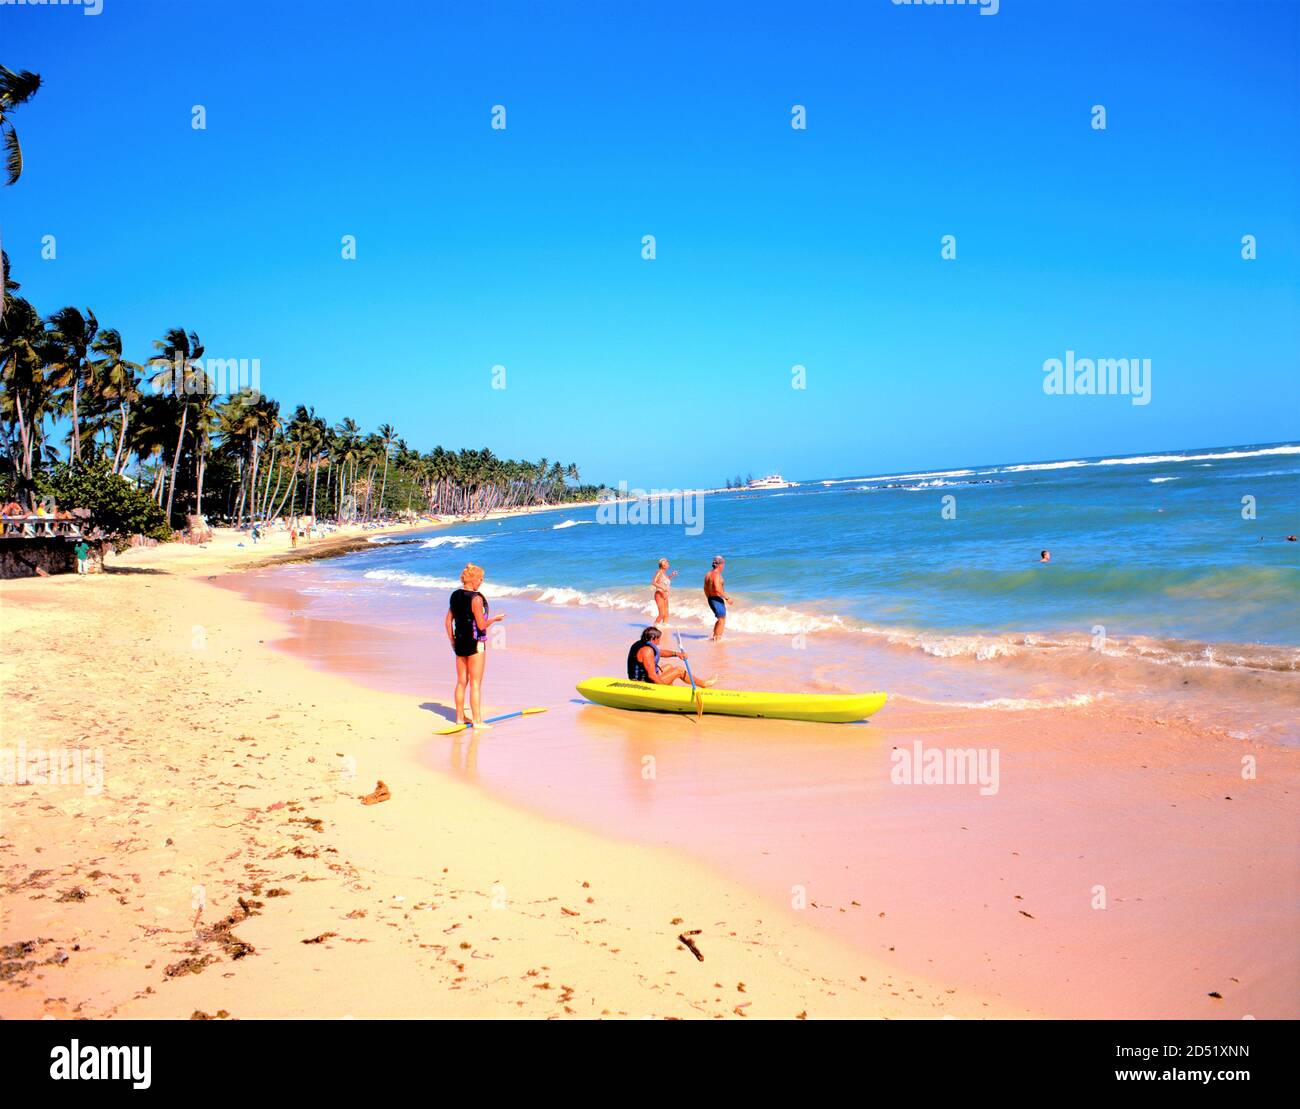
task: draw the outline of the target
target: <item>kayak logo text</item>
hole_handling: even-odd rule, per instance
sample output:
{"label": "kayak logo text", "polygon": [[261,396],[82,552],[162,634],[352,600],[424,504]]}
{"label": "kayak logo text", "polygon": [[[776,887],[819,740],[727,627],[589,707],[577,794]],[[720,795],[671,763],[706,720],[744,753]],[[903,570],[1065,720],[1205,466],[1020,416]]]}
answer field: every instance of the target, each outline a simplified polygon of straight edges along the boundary
{"label": "kayak logo text", "polygon": [[897,747],[891,754],[892,769],[890,775],[891,782],[896,785],[978,785],[981,797],[995,795],[999,790],[999,750],[995,748],[961,748],[931,747],[926,749],[918,739],[909,748]]}
{"label": "kayak logo text", "polygon": [[704,493],[699,491],[629,489],[627,481],[620,481],[616,493],[603,495],[596,513],[596,523],[662,526],[683,526],[685,535],[694,536],[702,533],[704,525]]}
{"label": "kayak logo text", "polygon": [[50,1077],[55,1080],[130,1080],[134,1089],[149,1089],[151,1084],[151,1047],[92,1045],[80,1046],[78,1039],[73,1039],[69,1046],[57,1046],[51,1049]]}

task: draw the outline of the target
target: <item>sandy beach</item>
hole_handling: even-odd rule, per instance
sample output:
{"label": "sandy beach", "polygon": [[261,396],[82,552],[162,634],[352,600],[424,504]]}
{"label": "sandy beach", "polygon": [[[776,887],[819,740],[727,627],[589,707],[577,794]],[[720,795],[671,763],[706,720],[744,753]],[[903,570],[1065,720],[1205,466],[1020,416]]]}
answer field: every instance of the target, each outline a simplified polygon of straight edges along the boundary
{"label": "sandy beach", "polygon": [[[606,838],[507,805],[423,763],[434,717],[408,699],[309,666],[271,645],[285,630],[272,611],[207,581],[216,569],[254,559],[251,551],[172,547],[128,553],[103,575],[3,583],[4,750],[88,752],[87,767],[102,755],[102,789],[88,769],[78,783],[5,785],[0,835],[3,965],[0,1012],[5,1017],[542,1017],[783,1018],[864,1016],[922,1018],[1032,1015],[1025,1010],[896,970],[678,851]],[[368,807],[358,800],[383,779],[393,799]],[[52,690],[48,675],[70,675]]]}
{"label": "sandy beach", "polygon": [[[1294,860],[1294,802],[1300,759],[1296,749],[1226,728],[1215,712],[1218,682],[1169,704],[1104,695],[1092,700],[937,703],[900,694],[866,725],[830,726],[706,717],[699,727],[688,718],[622,713],[585,704],[572,693],[573,676],[612,672],[632,624],[606,613],[507,599],[509,640],[492,653],[488,711],[546,704],[548,713],[500,728],[478,743],[429,742],[424,763],[542,815],[627,840],[671,846],[784,906],[804,890],[802,920],[901,970],[1048,1016],[1094,1018],[1282,1016],[1295,1012],[1300,959],[1288,927],[1296,899]],[[278,610],[287,625],[280,646],[327,672],[343,673],[438,711],[448,673],[436,618],[443,595],[367,602],[355,621],[334,618],[339,583],[302,566],[289,573],[228,576],[223,583]],[[759,635],[710,646],[690,626],[683,629],[696,664],[764,688],[792,688],[810,665],[826,687],[858,688],[840,672],[818,666],[826,655],[858,653],[852,643],[807,644],[794,670],[787,644]],[[981,751],[997,759],[994,786],[903,784],[895,780],[895,759],[921,749]],[[935,672],[976,664],[947,659]],[[654,760],[655,780],[644,780],[645,759]],[[1261,696],[1277,695],[1260,679]]]}
{"label": "sandy beach", "polygon": [[[215,542],[206,549],[174,546],[127,552],[100,575],[3,583],[1,621],[5,699],[3,750],[91,752],[102,759],[102,789],[88,769],[77,783],[4,785],[0,846],[3,964],[0,1013],[7,1017],[648,1017],[681,1018],[1145,1016],[1296,1017],[1294,829],[1298,752],[1207,737],[1185,722],[1130,719],[1096,706],[1040,713],[993,713],[898,702],[865,729],[808,725],[773,736],[773,722],[710,720],[706,743],[687,719],[639,716],[573,704],[571,678],[592,662],[591,645],[539,617],[494,658],[488,700],[549,704],[552,710],[475,739],[432,737],[447,715],[449,666],[435,643],[421,697],[406,694],[412,675],[376,673],[383,631],[308,620],[294,597],[310,567],[223,573],[305,554]],[[969,746],[996,746],[1016,787],[994,808],[975,790],[890,788],[891,752],[956,734]],[[759,743],[790,789],[763,795],[767,843],[739,836],[748,757]],[[809,863],[835,857],[837,788],[871,782],[853,868]],[[392,789],[391,801],[361,804],[380,779]],[[1244,753],[1261,763],[1256,780],[1242,781]],[[51,691],[48,674],[77,675]],[[326,541],[348,550],[356,535]]]}

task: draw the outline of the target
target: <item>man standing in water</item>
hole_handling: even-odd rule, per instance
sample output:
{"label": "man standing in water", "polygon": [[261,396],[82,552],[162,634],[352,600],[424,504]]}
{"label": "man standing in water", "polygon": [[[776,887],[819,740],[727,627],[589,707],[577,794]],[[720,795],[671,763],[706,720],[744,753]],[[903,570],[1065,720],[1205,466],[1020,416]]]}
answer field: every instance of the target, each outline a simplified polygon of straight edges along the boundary
{"label": "man standing in water", "polygon": [[711,571],[704,578],[704,592],[708,603],[716,618],[712,636],[714,642],[721,640],[725,628],[727,605],[731,603],[731,598],[726,594],[723,574],[725,559],[721,556],[717,556],[713,559]]}

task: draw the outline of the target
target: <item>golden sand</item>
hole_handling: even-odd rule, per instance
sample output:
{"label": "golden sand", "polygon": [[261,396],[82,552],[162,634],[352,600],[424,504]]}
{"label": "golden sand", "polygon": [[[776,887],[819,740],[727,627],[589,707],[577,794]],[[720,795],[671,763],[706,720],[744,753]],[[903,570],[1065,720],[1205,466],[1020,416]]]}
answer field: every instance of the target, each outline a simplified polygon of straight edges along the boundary
{"label": "golden sand", "polygon": [[[174,546],[129,552],[102,575],[7,582],[0,589],[2,747],[102,753],[103,783],[0,785],[1,1014],[5,1017],[495,1017],[928,1018],[1029,1014],[898,973],[677,852],[609,840],[519,811],[423,766],[418,753],[431,732],[431,716],[403,698],[321,672],[269,646],[281,629],[266,609],[204,580],[218,570],[263,559],[289,540],[276,534],[254,549],[225,534],[205,548]],[[362,805],[381,778],[392,790],[391,800]]]}

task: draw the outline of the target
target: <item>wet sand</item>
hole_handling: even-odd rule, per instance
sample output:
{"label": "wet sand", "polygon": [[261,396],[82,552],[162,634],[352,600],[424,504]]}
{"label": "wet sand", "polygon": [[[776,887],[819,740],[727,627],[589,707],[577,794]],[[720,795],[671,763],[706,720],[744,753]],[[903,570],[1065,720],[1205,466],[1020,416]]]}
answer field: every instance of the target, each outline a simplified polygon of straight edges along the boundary
{"label": "wet sand", "polygon": [[[1300,1013],[1296,809],[1300,751],[1222,728],[1212,706],[1160,698],[1158,711],[1125,697],[1026,710],[954,707],[897,697],[867,725],[838,726],[632,714],[582,704],[572,687],[580,677],[616,673],[636,622],[593,610],[561,609],[515,599],[505,602],[507,638],[490,656],[487,712],[543,704],[549,712],[507,723],[480,738],[431,738],[421,746],[424,763],[542,815],[636,843],[669,846],[752,888],[774,908],[897,968],[1016,1008],[1061,1017],[1294,1017]],[[442,594],[408,597],[401,607],[369,610],[366,622],[341,620],[337,582],[320,581],[309,567],[229,580],[248,596],[277,607],[288,626],[279,646],[317,666],[406,697],[431,714],[449,715],[451,665],[440,629]],[[692,627],[687,641],[698,671],[748,675],[750,687],[797,688],[785,646],[754,635],[711,646]],[[973,749],[999,758],[996,792],[973,785],[901,785],[891,779],[898,755],[922,748]],[[845,665],[826,644],[796,661],[834,689]],[[1243,778],[1243,759],[1254,759],[1254,779]]]}
{"label": "wet sand", "polygon": [[[113,573],[0,583],[1,757],[86,753],[103,772],[0,785],[0,1016],[11,1018],[659,1017],[725,1019],[847,1017],[929,1018],[1029,1015],[1027,1011],[895,968],[808,924],[808,915],[774,907],[753,890],[670,848],[606,837],[511,806],[422,762],[439,711],[307,664],[271,645],[291,633],[274,606],[260,606],[206,580],[225,561],[218,550],[133,551]],[[366,807],[360,800],[381,778],[391,787],[391,800]]]}

